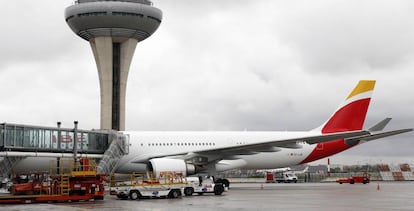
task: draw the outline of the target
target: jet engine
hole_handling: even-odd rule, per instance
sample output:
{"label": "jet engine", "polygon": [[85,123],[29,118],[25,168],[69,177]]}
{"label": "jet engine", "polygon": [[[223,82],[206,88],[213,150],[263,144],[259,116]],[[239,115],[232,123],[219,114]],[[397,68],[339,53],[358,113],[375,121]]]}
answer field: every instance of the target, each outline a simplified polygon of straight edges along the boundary
{"label": "jet engine", "polygon": [[179,159],[163,158],[156,158],[149,160],[147,167],[147,171],[152,172],[153,172],[154,177],[158,178],[160,177],[160,173],[165,172],[171,172],[182,173],[184,177],[185,176],[188,175],[192,175],[196,173],[196,166],[187,163],[183,160]]}

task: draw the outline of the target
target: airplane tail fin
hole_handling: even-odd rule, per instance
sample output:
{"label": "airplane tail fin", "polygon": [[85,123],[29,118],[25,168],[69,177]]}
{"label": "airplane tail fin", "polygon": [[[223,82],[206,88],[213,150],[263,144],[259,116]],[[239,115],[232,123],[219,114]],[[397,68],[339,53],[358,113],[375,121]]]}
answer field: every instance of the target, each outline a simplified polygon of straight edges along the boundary
{"label": "airplane tail fin", "polygon": [[338,132],[357,130],[361,130],[363,127],[368,108],[375,85],[376,80],[361,80],[352,91],[345,100],[333,114],[324,124],[314,130],[320,130],[324,134]]}

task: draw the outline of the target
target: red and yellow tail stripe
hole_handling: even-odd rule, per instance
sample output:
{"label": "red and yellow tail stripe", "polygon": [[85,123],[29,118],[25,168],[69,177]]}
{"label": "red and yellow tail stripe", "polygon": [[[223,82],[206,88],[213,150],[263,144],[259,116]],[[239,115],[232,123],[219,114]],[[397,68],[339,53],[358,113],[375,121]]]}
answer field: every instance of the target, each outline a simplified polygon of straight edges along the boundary
{"label": "red and yellow tail stripe", "polygon": [[374,80],[361,80],[354,89],[348,96],[346,99],[347,100],[354,97],[355,96],[361,96],[361,94],[366,93],[372,92],[374,89],[376,81]]}
{"label": "red and yellow tail stripe", "polygon": [[321,128],[321,133],[329,133],[345,131],[357,130],[361,130],[363,126],[368,109],[371,98],[375,85],[375,80],[361,80],[352,91],[341,105],[330,118]]}
{"label": "red and yellow tail stripe", "polygon": [[[341,105],[334,113],[327,122],[318,128],[322,134],[337,132],[349,131],[356,130],[361,130],[363,126],[375,84],[375,81],[371,80],[361,80],[352,91]],[[350,148],[351,146],[346,144],[343,139],[322,143],[317,144],[314,149],[305,160],[301,163],[305,163],[320,159],[340,152]]]}

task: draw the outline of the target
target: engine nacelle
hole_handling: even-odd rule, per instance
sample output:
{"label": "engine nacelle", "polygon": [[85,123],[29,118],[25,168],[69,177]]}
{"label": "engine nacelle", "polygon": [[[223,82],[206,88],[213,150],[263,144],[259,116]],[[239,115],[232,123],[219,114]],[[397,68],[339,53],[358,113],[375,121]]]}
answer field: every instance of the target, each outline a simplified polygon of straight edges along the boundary
{"label": "engine nacelle", "polygon": [[194,165],[192,164],[188,164],[183,160],[179,159],[163,158],[156,158],[149,160],[147,167],[147,171],[152,172],[155,178],[159,178],[160,177],[160,173],[165,172],[172,172],[181,173],[184,175],[183,176],[195,174],[196,173],[196,169]]}

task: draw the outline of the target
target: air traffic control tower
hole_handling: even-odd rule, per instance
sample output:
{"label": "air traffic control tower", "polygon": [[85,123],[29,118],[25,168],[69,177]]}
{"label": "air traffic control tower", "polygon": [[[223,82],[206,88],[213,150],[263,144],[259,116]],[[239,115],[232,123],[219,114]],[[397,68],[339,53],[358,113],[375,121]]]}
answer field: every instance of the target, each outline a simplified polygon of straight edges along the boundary
{"label": "air traffic control tower", "polygon": [[76,34],[90,43],[97,65],[100,83],[101,111],[101,129],[112,129],[120,131],[125,130],[125,102],[127,79],[130,66],[137,43],[149,37],[156,31],[160,24],[162,19],[162,11],[154,7],[151,1],[147,0],[78,0],[72,5],[65,9],[65,20],[70,27]]}

